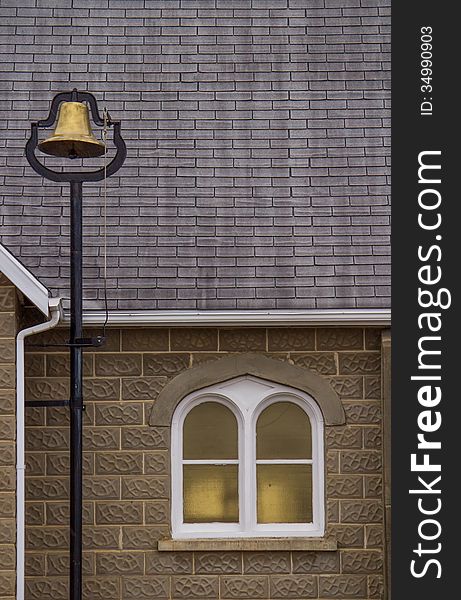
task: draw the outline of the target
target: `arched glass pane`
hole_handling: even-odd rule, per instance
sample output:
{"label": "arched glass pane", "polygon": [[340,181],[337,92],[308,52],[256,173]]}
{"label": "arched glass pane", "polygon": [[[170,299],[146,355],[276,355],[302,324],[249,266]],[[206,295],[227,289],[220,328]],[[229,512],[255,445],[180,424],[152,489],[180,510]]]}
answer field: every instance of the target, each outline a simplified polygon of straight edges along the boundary
{"label": "arched glass pane", "polygon": [[291,402],[277,402],[266,408],[258,418],[256,430],[257,440],[257,459],[312,459],[311,425],[308,415],[297,405]]}
{"label": "arched glass pane", "polygon": [[184,460],[227,459],[238,459],[238,436],[237,421],[231,410],[225,406],[216,402],[205,402],[193,408],[185,418],[183,429],[183,456]]}
{"label": "arched glass pane", "polygon": [[238,465],[218,465],[186,464],[183,471],[184,499],[184,523],[239,522],[238,496]]}
{"label": "arched glass pane", "polygon": [[258,523],[312,523],[312,464],[257,464],[257,517]]}

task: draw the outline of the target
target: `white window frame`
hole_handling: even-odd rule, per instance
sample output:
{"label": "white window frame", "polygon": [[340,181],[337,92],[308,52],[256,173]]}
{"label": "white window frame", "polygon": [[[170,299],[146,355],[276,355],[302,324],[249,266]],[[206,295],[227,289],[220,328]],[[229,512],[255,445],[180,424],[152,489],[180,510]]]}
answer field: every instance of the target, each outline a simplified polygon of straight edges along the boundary
{"label": "white window frame", "polygon": [[[209,538],[288,537],[322,537],[325,532],[324,461],[324,424],[321,410],[313,398],[304,392],[252,376],[243,376],[202,389],[188,395],[178,405],[172,418],[171,461],[171,478],[172,494],[171,503],[172,537],[176,539]],[[312,463],[312,495],[313,519],[311,523],[287,523],[257,524],[256,469],[257,462],[279,463],[283,464]],[[240,523],[183,523],[183,464],[201,464],[238,464],[239,506]],[[256,459],[256,423],[261,412],[271,404],[282,401],[292,402],[304,410],[311,422],[312,438],[312,459],[301,460],[285,459],[262,461]],[[210,401],[217,402],[229,408],[237,419],[239,460],[193,461],[183,460],[183,425],[187,414],[199,404]]]}

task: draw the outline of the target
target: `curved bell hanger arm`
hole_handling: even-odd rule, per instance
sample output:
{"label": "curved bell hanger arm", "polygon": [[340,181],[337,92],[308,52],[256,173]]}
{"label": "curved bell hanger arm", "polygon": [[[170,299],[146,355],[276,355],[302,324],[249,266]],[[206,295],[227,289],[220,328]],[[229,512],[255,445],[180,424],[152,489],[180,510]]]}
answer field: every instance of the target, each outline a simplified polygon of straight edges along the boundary
{"label": "curved bell hanger arm", "polygon": [[53,99],[48,118],[31,124],[31,135],[25,146],[27,160],[33,169],[40,175],[47,179],[57,182],[69,182],[100,181],[114,174],[120,169],[124,162],[127,154],[126,145],[121,135],[121,129],[120,122],[109,120],[108,125],[114,127],[113,141],[117,151],[115,156],[107,166],[94,171],[55,171],[42,164],[35,155],[35,150],[38,144],[38,129],[53,125],[57,117],[59,106],[62,102],[87,100],[90,107],[93,120],[98,126],[104,126],[104,121],[99,114],[95,97],[91,94],[86,92],[79,92],[75,89],[71,92],[58,93]]}

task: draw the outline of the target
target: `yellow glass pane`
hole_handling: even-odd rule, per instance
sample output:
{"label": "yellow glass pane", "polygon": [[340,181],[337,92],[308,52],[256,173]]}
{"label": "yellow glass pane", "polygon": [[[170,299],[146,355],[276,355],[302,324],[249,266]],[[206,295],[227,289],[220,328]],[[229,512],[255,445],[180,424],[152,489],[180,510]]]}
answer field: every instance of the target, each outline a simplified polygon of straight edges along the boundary
{"label": "yellow glass pane", "polygon": [[289,402],[277,402],[265,409],[258,418],[256,431],[257,437],[257,459],[312,459],[311,425],[308,415],[296,404]]}
{"label": "yellow glass pane", "polygon": [[189,464],[184,466],[183,486],[184,502],[184,523],[239,522],[238,493],[238,465],[205,465]]}
{"label": "yellow glass pane", "polygon": [[183,459],[238,459],[238,444],[237,421],[230,409],[223,405],[215,402],[205,402],[192,409],[185,418],[183,430]]}
{"label": "yellow glass pane", "polygon": [[312,465],[298,465],[288,464],[284,465],[268,464],[258,464],[257,469],[257,523],[307,523],[312,522]]}

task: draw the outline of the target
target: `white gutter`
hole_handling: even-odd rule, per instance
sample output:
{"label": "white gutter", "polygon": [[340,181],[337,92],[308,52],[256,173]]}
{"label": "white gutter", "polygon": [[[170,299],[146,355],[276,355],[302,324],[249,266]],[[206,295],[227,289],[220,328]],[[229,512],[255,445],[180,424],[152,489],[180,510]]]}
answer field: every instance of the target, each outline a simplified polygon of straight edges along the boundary
{"label": "white gutter", "polygon": [[[326,309],[294,310],[263,310],[191,311],[178,310],[160,311],[109,311],[108,320],[108,325],[120,327],[149,326],[156,327],[195,326],[389,326],[391,321],[391,309]],[[102,325],[106,319],[105,311],[85,311],[83,315],[84,325]],[[65,315],[64,324],[68,323],[68,315]]]}
{"label": "white gutter", "polygon": [[49,298],[49,309],[51,313],[50,321],[21,330],[16,336],[16,354],[17,358],[16,375],[16,518],[17,522],[16,529],[16,600],[24,600],[25,554],[25,396],[24,341],[25,337],[39,333],[55,327],[58,323],[62,315],[62,311],[59,298]]}
{"label": "white gutter", "polygon": [[0,243],[0,271],[47,317],[49,316],[49,292],[30,272],[25,266],[21,263]]}

